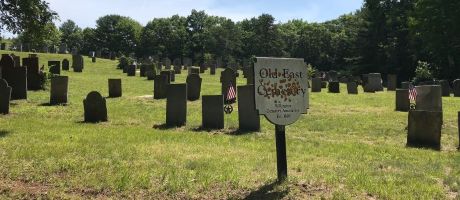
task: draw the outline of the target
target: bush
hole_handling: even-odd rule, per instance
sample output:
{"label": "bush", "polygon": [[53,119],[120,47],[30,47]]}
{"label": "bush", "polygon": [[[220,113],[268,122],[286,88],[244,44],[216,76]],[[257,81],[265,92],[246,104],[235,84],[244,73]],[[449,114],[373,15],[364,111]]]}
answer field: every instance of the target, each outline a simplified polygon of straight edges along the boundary
{"label": "bush", "polygon": [[432,73],[430,64],[426,62],[420,61],[418,61],[418,64],[415,71],[415,77],[413,81],[416,84],[427,81],[433,81],[433,73]]}

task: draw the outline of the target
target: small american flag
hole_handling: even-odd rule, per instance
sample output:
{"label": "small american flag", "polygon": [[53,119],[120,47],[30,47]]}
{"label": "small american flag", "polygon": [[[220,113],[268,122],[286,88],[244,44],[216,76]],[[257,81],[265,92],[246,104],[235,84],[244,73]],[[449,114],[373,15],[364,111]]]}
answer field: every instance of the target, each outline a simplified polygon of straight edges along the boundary
{"label": "small american flag", "polygon": [[234,103],[236,99],[236,92],[234,87],[232,83],[230,83],[227,93],[226,98],[226,102],[229,104]]}
{"label": "small american flag", "polygon": [[417,97],[417,92],[415,87],[411,84],[409,86],[409,99],[411,102],[415,102]]}

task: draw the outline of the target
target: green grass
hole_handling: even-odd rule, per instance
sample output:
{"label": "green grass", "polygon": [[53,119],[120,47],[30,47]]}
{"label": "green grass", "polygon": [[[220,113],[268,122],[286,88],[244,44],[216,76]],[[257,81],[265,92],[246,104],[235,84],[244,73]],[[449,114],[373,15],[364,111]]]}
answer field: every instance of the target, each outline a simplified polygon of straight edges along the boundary
{"label": "green grass", "polygon": [[[287,127],[287,145],[289,181],[282,185],[271,185],[276,179],[276,154],[273,125],[262,118],[262,132],[239,135],[230,135],[238,126],[237,112],[226,116],[224,130],[207,132],[195,131],[201,124],[201,101],[188,102],[187,127],[161,130],[152,127],[165,123],[166,101],[143,97],[153,94],[153,82],[140,77],[128,77],[116,68],[116,62],[100,59],[94,64],[86,57],[84,73],[62,72],[69,77],[69,106],[43,106],[49,99],[49,91],[28,92],[28,100],[12,102],[10,115],[0,116],[0,197],[7,198],[195,198],[283,198],[390,199],[459,199],[460,185],[460,154],[455,150],[458,145],[457,113],[460,109],[460,98],[443,98],[445,125],[442,134],[442,152],[405,147],[406,135],[407,113],[394,111],[394,92],[367,94],[347,95],[345,85],[341,85],[342,94],[315,93],[310,96],[311,110],[295,124]],[[83,100],[90,91],[98,91],[104,96],[108,95],[107,78],[122,78],[123,98],[107,99],[109,122],[96,124],[83,123]],[[207,72],[203,77],[202,95],[218,94],[220,90],[219,76],[210,76]],[[40,66],[53,59],[71,58],[67,55],[40,54]],[[176,77],[176,83],[185,82],[185,72]],[[246,81],[240,76],[238,83],[242,85]],[[23,57],[27,54],[15,53]]]}

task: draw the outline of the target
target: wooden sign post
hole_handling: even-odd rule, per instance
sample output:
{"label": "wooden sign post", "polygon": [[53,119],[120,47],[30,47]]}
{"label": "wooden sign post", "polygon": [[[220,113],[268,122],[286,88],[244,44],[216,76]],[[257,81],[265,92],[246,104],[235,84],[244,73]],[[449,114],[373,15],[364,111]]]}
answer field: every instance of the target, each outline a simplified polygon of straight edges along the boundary
{"label": "wooden sign post", "polygon": [[275,125],[276,131],[277,164],[278,174],[278,181],[284,181],[287,177],[287,166],[285,134],[285,126],[293,123],[298,120],[301,115],[307,112],[309,104],[307,68],[303,60],[304,59],[281,58],[269,58],[257,57],[254,66],[254,81],[255,105],[260,115],[264,115],[271,123]]}

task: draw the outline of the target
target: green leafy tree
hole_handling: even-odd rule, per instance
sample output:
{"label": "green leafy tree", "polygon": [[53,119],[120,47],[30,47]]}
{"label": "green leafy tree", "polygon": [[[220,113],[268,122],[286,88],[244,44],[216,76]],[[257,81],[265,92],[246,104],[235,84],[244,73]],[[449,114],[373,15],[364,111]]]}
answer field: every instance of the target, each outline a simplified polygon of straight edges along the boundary
{"label": "green leafy tree", "polygon": [[44,47],[57,46],[60,42],[60,32],[57,28],[54,23],[48,23],[46,26],[39,30],[33,30],[29,31],[29,29],[27,29],[20,34],[19,34],[15,43],[18,44],[20,43],[29,45],[30,49],[40,50]]}
{"label": "green leafy tree", "polygon": [[76,25],[74,21],[70,20],[68,20],[62,24],[59,28],[61,32],[61,43],[67,44],[67,47],[70,49],[74,48],[81,49],[83,42],[83,33],[81,28]]}
{"label": "green leafy tree", "polygon": [[97,39],[95,29],[91,28],[84,28],[82,32],[82,40],[81,51],[83,52],[87,52],[101,50],[97,44]]}

